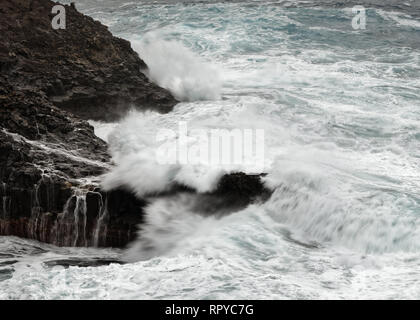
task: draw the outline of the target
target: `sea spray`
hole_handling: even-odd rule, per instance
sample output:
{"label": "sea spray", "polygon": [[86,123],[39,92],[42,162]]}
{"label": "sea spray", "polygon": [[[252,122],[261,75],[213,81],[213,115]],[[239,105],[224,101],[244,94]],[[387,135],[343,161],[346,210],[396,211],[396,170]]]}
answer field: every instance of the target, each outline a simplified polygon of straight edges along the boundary
{"label": "sea spray", "polygon": [[[351,26],[352,15],[341,9],[328,7],[325,2],[305,2],[305,7],[266,3],[247,5],[232,2],[202,3],[133,3],[121,5],[121,1],[101,1],[99,6],[91,1],[79,0],[80,5],[96,18],[106,22],[112,32],[127,39],[161,27],[171,31],[170,39],[186,45],[227,70],[228,82],[222,85],[223,100],[203,101],[179,104],[169,116],[156,119],[146,116],[132,117],[130,126],[123,122],[111,145],[117,168],[130,153],[134,160],[148,150],[138,142],[150,138],[146,131],[154,126],[175,126],[178,121],[211,119],[216,126],[227,126],[234,115],[253,104],[258,115],[275,125],[266,126],[267,152],[276,154],[266,179],[275,192],[265,205],[256,204],[218,219],[197,214],[188,201],[167,198],[147,208],[146,224],[142,225],[143,241],[139,238],[126,253],[127,260],[140,262],[94,268],[47,268],[38,266],[47,258],[30,258],[18,264],[12,278],[1,283],[0,298],[28,298],[199,299],[356,299],[419,299],[420,260],[419,235],[419,137],[418,42],[416,36],[415,1],[409,1],[411,5],[397,5],[376,0],[377,6],[389,13],[407,8],[398,15],[409,23],[403,24],[384,19],[372,3],[366,32],[354,32]],[[84,252],[79,249],[66,255],[84,257]],[[7,238],[2,250],[9,254],[11,246]],[[147,177],[132,175],[131,180],[143,180],[147,185]],[[130,178],[128,161],[124,182]],[[256,120],[255,112],[249,119]]]}
{"label": "sea spray", "polygon": [[217,221],[214,216],[210,217],[205,217],[193,211],[193,207],[195,203],[194,195],[188,194],[181,194],[156,200],[149,205],[145,210],[146,214],[145,222],[140,228],[138,240],[132,243],[123,255],[125,261],[131,262],[150,259],[154,257],[162,256],[176,253],[189,248],[191,242],[210,231],[212,227],[217,225]]}

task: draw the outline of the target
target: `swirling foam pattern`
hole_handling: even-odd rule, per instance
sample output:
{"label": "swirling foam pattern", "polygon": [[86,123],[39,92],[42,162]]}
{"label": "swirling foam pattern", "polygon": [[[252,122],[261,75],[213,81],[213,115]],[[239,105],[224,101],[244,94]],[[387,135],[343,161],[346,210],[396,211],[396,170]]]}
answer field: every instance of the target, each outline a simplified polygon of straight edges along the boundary
{"label": "swirling foam pattern", "polygon": [[[75,2],[81,10],[108,25],[114,34],[129,39],[150,68],[148,76],[183,100],[171,114],[133,113],[119,125],[114,125],[109,140],[117,167],[104,181],[111,186],[125,184],[140,194],[150,187],[137,179],[146,168],[153,175],[148,155],[154,149],[149,136],[157,126],[175,126],[180,120],[209,127],[217,125],[227,128],[255,126],[266,129],[267,185],[275,190],[270,200],[264,204],[256,204],[220,219],[194,214],[189,198],[182,195],[158,200],[149,206],[142,237],[125,252],[115,254],[131,263],[89,268],[45,266],[48,255],[25,252],[16,256],[8,246],[2,246],[3,261],[33,261],[32,266],[19,262],[0,265],[0,298],[201,298],[287,298],[420,298],[420,41],[420,8],[415,0],[394,6],[388,1],[369,1],[366,30],[353,30],[351,23],[354,13],[341,1],[319,1],[315,3],[294,1],[267,2],[165,1],[81,1]],[[212,181],[202,167],[197,174],[187,168],[178,168],[179,178],[198,190],[208,190]],[[149,178],[153,188],[163,188],[168,179],[164,171]],[[92,255],[73,248],[71,254]],[[1,242],[13,241],[4,237]]]}

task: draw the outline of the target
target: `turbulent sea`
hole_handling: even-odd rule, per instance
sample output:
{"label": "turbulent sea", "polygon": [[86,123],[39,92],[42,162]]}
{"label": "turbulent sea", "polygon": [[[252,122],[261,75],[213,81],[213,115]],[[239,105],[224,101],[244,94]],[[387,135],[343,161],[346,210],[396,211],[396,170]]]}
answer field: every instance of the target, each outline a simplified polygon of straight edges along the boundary
{"label": "turbulent sea", "polygon": [[[275,191],[268,201],[219,218],[195,214],[183,196],[160,199],[148,207],[146,224],[139,239],[127,249],[61,248],[12,237],[0,237],[0,299],[348,299],[420,299],[420,6],[418,1],[232,1],[142,1],[80,0],[75,2],[78,9],[107,25],[113,34],[129,40],[149,66],[148,77],[169,90],[181,101],[169,115],[133,112],[119,124],[94,123],[96,134],[108,140],[116,166],[103,180],[105,187],[124,185],[139,194],[163,189],[172,178],[203,192],[211,189],[224,169],[182,166],[175,168],[157,167],[152,160],[156,128],[174,127],[183,120],[193,127],[264,128],[265,134],[266,184]],[[366,10],[366,29],[354,30],[352,6],[364,3]]]}

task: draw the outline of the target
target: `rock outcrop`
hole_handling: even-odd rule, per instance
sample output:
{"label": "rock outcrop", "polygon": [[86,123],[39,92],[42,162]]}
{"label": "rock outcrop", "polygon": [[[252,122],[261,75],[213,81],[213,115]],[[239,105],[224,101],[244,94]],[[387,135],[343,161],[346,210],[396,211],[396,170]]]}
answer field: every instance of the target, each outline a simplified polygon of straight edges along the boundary
{"label": "rock outcrop", "polygon": [[129,42],[113,36],[103,24],[78,12],[74,6],[65,6],[66,28],[54,30],[52,26],[52,7],[57,3],[47,0],[1,0],[0,5],[0,66],[1,72],[16,91],[31,89],[44,95],[56,106],[69,111],[84,119],[105,120],[115,120],[130,108],[149,108],[163,112],[169,112],[176,103],[172,95],[167,91],[150,82],[141,70],[147,68],[145,64],[132,49]]}
{"label": "rock outcrop", "polygon": [[[137,226],[143,219],[143,210],[150,199],[137,199],[132,193],[121,189],[105,192],[99,189],[99,176],[111,168],[112,164],[107,149],[107,144],[95,135],[93,128],[86,120],[116,120],[130,108],[151,109],[161,112],[169,112],[177,102],[170,93],[149,81],[141,70],[147,67],[130,46],[129,42],[112,36],[105,26],[78,12],[74,6],[66,6],[66,30],[54,30],[51,26],[51,8],[55,3],[48,0],[1,0],[0,6],[0,160],[0,235],[14,235],[38,240],[62,246],[103,246],[122,247],[136,236]],[[220,182],[216,191],[210,194],[198,195],[199,210],[210,212],[215,210],[241,207],[260,197],[264,197],[270,193],[264,188],[259,176],[249,176],[238,173],[225,176]],[[179,185],[178,191],[195,192]]]}

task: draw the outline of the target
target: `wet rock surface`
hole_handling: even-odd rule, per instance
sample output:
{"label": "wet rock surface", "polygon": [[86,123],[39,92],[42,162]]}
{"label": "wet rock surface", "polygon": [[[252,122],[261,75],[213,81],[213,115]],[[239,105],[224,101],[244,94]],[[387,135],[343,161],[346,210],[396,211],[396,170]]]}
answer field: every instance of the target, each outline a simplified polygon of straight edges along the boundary
{"label": "wet rock surface", "polygon": [[[143,210],[151,199],[139,199],[123,188],[106,192],[99,188],[100,175],[113,167],[106,143],[95,135],[93,128],[86,120],[91,119],[106,121],[119,119],[130,107],[168,113],[177,102],[167,91],[149,82],[140,70],[147,67],[131,48],[129,42],[112,36],[105,26],[81,14],[72,6],[66,6],[67,30],[54,30],[51,26],[51,8],[55,3],[48,0],[1,0],[0,8],[0,128],[0,235],[11,235],[38,240],[61,246],[85,246],[122,247],[135,238],[137,233],[137,226],[143,222]],[[208,213],[242,207],[269,194],[261,182],[261,176],[250,176],[240,173],[223,176],[215,192],[197,196],[197,210]],[[181,186],[182,191],[193,192]]]}

